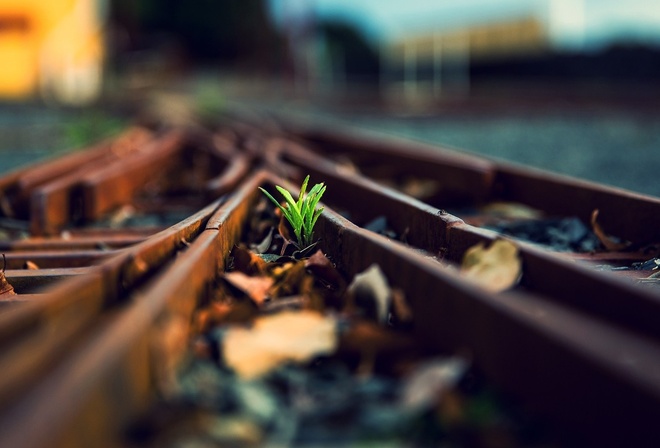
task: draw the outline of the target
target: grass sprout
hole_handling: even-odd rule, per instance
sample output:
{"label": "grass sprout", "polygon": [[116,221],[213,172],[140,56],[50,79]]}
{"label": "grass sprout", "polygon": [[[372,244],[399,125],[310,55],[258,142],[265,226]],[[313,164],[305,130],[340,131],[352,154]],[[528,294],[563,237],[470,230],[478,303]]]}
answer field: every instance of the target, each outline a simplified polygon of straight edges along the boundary
{"label": "grass sprout", "polygon": [[297,201],[295,201],[289,191],[277,185],[276,188],[284,198],[285,206],[278,201],[267,191],[264,188],[258,187],[282,212],[284,216],[290,224],[294,232],[299,248],[304,248],[313,244],[313,229],[324,208],[316,208],[327,187],[322,183],[314,185],[308,193],[306,191],[310,176],[308,175],[304,180],[300,189],[300,193]]}

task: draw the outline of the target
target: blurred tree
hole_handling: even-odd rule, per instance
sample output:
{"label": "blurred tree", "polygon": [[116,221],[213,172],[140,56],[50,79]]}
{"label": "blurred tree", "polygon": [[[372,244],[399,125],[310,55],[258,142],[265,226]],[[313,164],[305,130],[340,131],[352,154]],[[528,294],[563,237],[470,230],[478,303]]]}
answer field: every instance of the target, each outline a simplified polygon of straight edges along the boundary
{"label": "blurred tree", "polygon": [[275,59],[284,47],[281,37],[276,33],[268,17],[264,0],[197,0],[193,2],[181,0],[112,0],[110,11],[111,21],[115,28],[119,28],[127,34],[126,51],[149,48],[155,40],[164,39],[174,43],[182,48],[187,57],[199,62],[220,62],[260,69],[272,68],[277,61]]}
{"label": "blurred tree", "polygon": [[353,81],[374,82],[378,80],[379,72],[379,56],[377,50],[373,46],[357,28],[348,22],[340,21],[327,21],[319,23],[318,32],[324,36],[330,57],[336,60],[342,58],[341,65],[344,69],[346,78],[349,82]]}

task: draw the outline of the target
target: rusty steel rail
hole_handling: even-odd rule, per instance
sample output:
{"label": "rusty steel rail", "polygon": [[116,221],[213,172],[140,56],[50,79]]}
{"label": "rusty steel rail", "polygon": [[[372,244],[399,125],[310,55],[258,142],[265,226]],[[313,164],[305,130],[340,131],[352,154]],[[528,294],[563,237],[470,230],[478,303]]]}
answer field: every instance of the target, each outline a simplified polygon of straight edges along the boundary
{"label": "rusty steel rail", "polygon": [[[439,208],[462,207],[495,201],[510,201],[522,203],[545,212],[549,215],[575,216],[588,223],[594,209],[600,209],[599,222],[611,233],[638,245],[660,242],[660,199],[569,177],[503,162],[496,162],[417,142],[411,142],[394,138],[379,138],[370,133],[352,130],[332,131],[316,127],[304,127],[289,124],[284,126],[290,131],[290,136],[306,143],[325,157],[344,157],[354,162],[366,176],[378,179],[395,179],[405,177],[429,178],[438,181],[440,188],[438,194],[426,201]],[[470,173],[456,180],[456,173]]]}
{"label": "rusty steel rail", "polygon": [[[14,447],[43,446],[88,446],[102,440],[112,446],[130,421],[147,409],[154,392],[166,390],[174,368],[187,346],[187,336],[192,312],[224,265],[226,256],[238,239],[243,222],[250,209],[250,202],[245,200],[263,180],[265,175],[261,173],[242,186],[240,193],[207,218],[205,226],[188,245],[181,248],[181,256],[164,268],[158,277],[131,292],[130,305],[120,310],[110,312],[96,331],[87,334],[86,340],[57,365],[52,374],[39,379],[7,410],[5,419],[0,421],[0,441]],[[20,422],[38,430],[25,432],[15,425]],[[156,264],[142,253],[142,265]],[[159,242],[150,246],[155,249],[161,246]],[[95,428],[92,433],[80,428]],[[117,395],[117,387],[126,392]],[[124,272],[131,267],[123,266]],[[104,409],[101,416],[97,410]]]}
{"label": "rusty steel rail", "polygon": [[110,162],[106,160],[96,161],[38,187],[31,194],[31,230],[33,234],[42,234],[51,235],[59,233],[67,224],[97,220],[106,212],[130,201],[133,197],[136,190],[143,188],[155,173],[166,174],[176,162],[174,152],[180,150],[183,136],[179,134],[170,134],[148,143],[143,150],[130,153],[125,157],[119,158]]}
{"label": "rusty steel rail", "polygon": [[[282,159],[294,165],[297,171],[311,174],[314,178],[333,186],[332,191],[327,192],[325,202],[337,209],[348,213],[352,222],[365,223],[378,216],[385,217],[389,225],[400,235],[404,235],[406,243],[429,253],[430,257],[437,257],[458,264],[468,248],[480,242],[490,242],[501,236],[494,232],[476,228],[465,224],[461,219],[354,173],[347,173],[334,163],[321,158],[295,143],[278,139],[279,149],[271,144],[269,154],[281,154]],[[641,291],[628,281],[622,282],[610,277],[620,277],[628,271],[596,272],[586,266],[580,266],[548,253],[530,244],[517,242],[526,269],[521,287],[551,297],[555,300],[628,327],[636,331],[653,333],[656,337],[660,336],[660,328],[656,325],[660,318],[660,303],[655,296],[647,291]],[[616,255],[630,257],[629,261],[640,261],[640,253]],[[277,169],[292,174],[295,170],[290,167]],[[612,254],[603,253],[601,259],[611,260]],[[581,258],[580,254],[567,254],[566,258]],[[635,271],[638,276],[648,275],[652,272]]]}
{"label": "rusty steel rail", "polygon": [[[348,277],[377,262],[392,284],[404,291],[414,310],[417,342],[435,351],[469,353],[474,362],[494,384],[559,427],[575,432],[589,444],[646,443],[655,437],[655,418],[660,408],[660,290],[641,287],[616,272],[598,272],[576,260],[595,258],[578,254],[558,254],[512,238],[524,265],[520,287],[493,295],[466,280],[453,267],[471,245],[504,237],[496,232],[476,227],[440,209],[444,200],[452,206],[473,205],[498,200],[521,202],[550,214],[575,215],[586,221],[594,208],[601,210],[601,224],[609,231],[638,245],[660,242],[659,226],[626,226],[623,217],[655,223],[660,219],[660,200],[423,145],[273,122],[261,128],[250,122],[226,122],[212,135],[175,131],[151,135],[142,145],[161,149],[136,151],[122,170],[120,162],[95,169],[103,175],[67,179],[83,213],[66,212],[66,219],[44,217],[43,227],[53,236],[3,242],[8,262],[6,275],[18,294],[0,300],[0,365],[7,366],[0,377],[0,447],[121,445],[124,432],[149,406],[155,395],[167,393],[173,376],[187,349],[192,313],[209,296],[233,246],[238,243],[254,204],[262,197],[256,187],[282,185],[295,192],[293,184],[307,174],[329,186],[324,199],[326,209],[317,224],[323,250]],[[161,210],[178,201],[201,210],[165,229],[76,227],[101,221],[120,206],[131,205],[142,210]],[[432,179],[441,186],[434,196],[420,201],[379,182],[414,175]],[[360,227],[381,215],[404,241],[395,241]],[[639,253],[600,254],[600,259],[639,261]],[[39,183],[31,193],[68,176],[62,171]],[[0,183],[4,193],[16,190],[16,175]],[[21,269],[28,258],[42,262],[34,272]],[[349,158],[358,172],[336,163],[337,158]],[[175,182],[153,174],[174,173]],[[579,199],[557,201],[555,195]]]}
{"label": "rusty steel rail", "polygon": [[[0,298],[2,313],[0,317],[0,344],[3,348],[0,355],[0,364],[6,367],[0,380],[0,408],[4,408],[42,376],[43,371],[95,328],[95,323],[113,312],[113,308],[129,299],[127,291],[135,290],[198,235],[211,215],[222,204],[223,198],[217,198],[198,212],[190,212],[190,217],[164,230],[143,226],[115,229],[67,227],[60,236],[19,239],[3,243],[7,261],[7,278],[15,283],[17,295]],[[233,165],[226,158],[200,151],[207,165],[211,160],[222,159],[215,164],[220,168],[212,173],[217,185],[230,186],[238,182],[248,169],[222,169]],[[190,194],[206,194],[202,187],[211,174],[205,172],[194,181],[202,185],[201,190],[194,186]],[[23,270],[26,261],[34,263],[38,270]],[[180,195],[182,188],[180,175],[175,194]],[[131,187],[133,195],[143,194],[142,190]],[[159,147],[155,146],[151,151],[160,158]],[[158,191],[168,193],[165,188]],[[110,190],[109,195],[117,196]]]}
{"label": "rusty steel rail", "polygon": [[[136,244],[144,240],[146,236],[127,232],[120,233],[97,235],[88,235],[56,237],[35,237],[16,240],[4,241],[0,241],[0,252],[15,251],[65,250],[84,249],[122,248]],[[153,231],[149,233],[157,233]]]}
{"label": "rusty steel rail", "polygon": [[[0,316],[0,344],[11,349],[3,350],[0,355],[0,364],[11,367],[4,370],[0,383],[0,403],[5,403],[21,389],[20,385],[39,372],[39,366],[45,366],[74,341],[77,334],[90,326],[104,311],[127,299],[127,292],[139,286],[197,235],[221,202],[217,201],[204,209],[182,222],[149,238],[143,242],[124,250],[117,252],[100,265],[88,268],[88,272],[83,276],[77,276],[71,281],[59,284],[51,291],[42,291],[41,297]],[[38,280],[35,273],[31,280],[44,282],[43,278]]]}
{"label": "rusty steel rail", "polygon": [[5,271],[5,276],[14,289],[16,293],[22,296],[28,294],[36,294],[40,291],[61,281],[68,278],[89,273],[90,267],[83,267],[81,268],[60,268],[32,270],[28,269],[23,269],[9,270]]}
{"label": "rusty steel rail", "polygon": [[[525,401],[533,409],[546,415],[552,420],[584,432],[595,440],[628,441],[631,436],[646,441],[654,432],[652,421],[660,408],[660,378],[657,374],[660,363],[658,342],[603,323],[600,319],[575,312],[547,297],[524,291],[515,291],[493,295],[466,283],[453,271],[440,268],[438,264],[385,238],[351,225],[337,215],[321,223],[322,234],[328,239],[339,233],[341,252],[332,249],[328,252],[347,273],[358,273],[376,261],[393,283],[406,291],[416,317],[415,328],[420,340],[447,352],[465,351],[469,353],[489,377],[514,396]],[[622,419],[619,410],[623,408],[633,412]]]}
{"label": "rusty steel rail", "polygon": [[16,170],[0,179],[0,191],[2,198],[2,215],[17,219],[27,219],[30,211],[29,205],[33,191],[41,185],[74,171],[81,167],[112,160],[134,151],[152,138],[152,133],[146,129],[138,127],[127,130],[119,136],[102,142],[85,150],[74,151],[58,158],[37,163],[29,167]]}

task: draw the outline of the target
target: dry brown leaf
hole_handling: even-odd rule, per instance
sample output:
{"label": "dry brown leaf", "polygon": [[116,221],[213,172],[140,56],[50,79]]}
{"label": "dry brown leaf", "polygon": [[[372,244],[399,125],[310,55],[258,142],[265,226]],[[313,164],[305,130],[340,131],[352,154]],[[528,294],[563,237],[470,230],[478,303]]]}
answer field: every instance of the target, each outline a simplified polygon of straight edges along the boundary
{"label": "dry brown leaf", "polygon": [[[270,274],[277,280],[278,280],[284,277],[287,271],[297,264],[295,262],[288,261],[279,265],[275,264],[270,270]],[[288,260],[288,256],[286,259]]]}
{"label": "dry brown leaf", "polygon": [[[326,298],[315,289],[313,289],[310,291],[303,290],[306,300],[304,304],[305,309],[314,311],[321,312],[325,311],[328,305]],[[312,280],[313,284],[313,279],[309,278]]]}
{"label": "dry brown leaf", "polygon": [[14,289],[11,284],[7,281],[5,275],[3,271],[0,271],[0,296],[9,296],[16,295]]}
{"label": "dry brown leaf", "polygon": [[284,254],[287,247],[294,242],[291,237],[291,233],[289,230],[289,225],[285,217],[282,214],[278,227],[278,232],[284,241],[283,246],[281,252],[282,256]]}
{"label": "dry brown leaf", "polygon": [[264,276],[259,276],[251,277],[241,272],[232,272],[224,274],[224,277],[230,284],[243,292],[251,298],[257,305],[261,305],[267,298],[270,289],[273,285],[274,281],[272,278]]}
{"label": "dry brown leaf", "polygon": [[24,263],[24,269],[31,270],[38,270],[39,268],[39,266],[35,263],[29,260]]}
{"label": "dry brown leaf", "polygon": [[8,197],[4,195],[0,195],[0,212],[5,216],[10,218],[14,218],[15,216],[14,212],[13,207],[12,207]]}
{"label": "dry brown leaf", "polygon": [[628,242],[620,242],[620,240],[608,235],[597,221],[600,210],[596,209],[592,211],[591,219],[591,223],[592,229],[594,233],[597,237],[603,246],[609,251],[620,251],[625,249],[631,244]]}
{"label": "dry brown leaf", "polygon": [[409,305],[405,296],[405,292],[398,288],[394,288],[391,295],[392,299],[392,312],[395,318],[400,322],[405,323],[412,322],[413,318],[413,314],[412,310]]}
{"label": "dry brown leaf", "polygon": [[232,252],[234,260],[234,269],[248,275],[260,275],[265,273],[267,268],[267,264],[263,259],[253,252],[241,246],[236,246]]}
{"label": "dry brown leaf", "polygon": [[401,405],[408,410],[424,410],[433,408],[442,398],[445,392],[456,385],[467,369],[467,363],[464,359],[458,358],[450,358],[434,360],[418,367],[406,380],[401,397]]}
{"label": "dry brown leaf", "polygon": [[[315,287],[315,278],[307,273],[305,268],[306,264],[304,261],[298,261],[294,263],[286,263],[273,269],[271,273],[277,280],[275,285],[271,290],[271,297],[279,299],[292,296],[300,296],[301,304],[303,309],[319,311],[325,310],[326,306],[324,298],[322,294],[324,290]],[[279,306],[272,303],[272,307],[276,308]]]}
{"label": "dry brown leaf", "polygon": [[377,322],[384,323],[387,321],[391,300],[391,292],[385,276],[378,265],[374,264],[362,273],[356,275],[351,283],[348,287],[349,296],[353,306],[361,310],[365,313],[365,317],[374,318]]}
{"label": "dry brown leaf", "polygon": [[249,301],[234,301],[230,302],[226,301],[220,302],[214,301],[204,308],[197,311],[194,320],[194,328],[196,333],[201,334],[206,332],[215,326],[227,323],[245,323],[254,318],[257,312],[257,308]]}
{"label": "dry brown leaf", "polygon": [[6,262],[6,258],[5,254],[2,254],[3,262],[3,267],[1,272],[0,270],[0,295],[4,295],[9,296],[16,294],[13,287],[6,279],[5,274]]}
{"label": "dry brown leaf", "polygon": [[404,333],[392,331],[373,322],[365,321],[356,321],[351,324],[349,328],[342,332],[340,349],[343,352],[351,354],[357,353],[363,356],[384,355],[390,355],[400,353],[409,353],[415,350],[417,344],[413,338]]}
{"label": "dry brown leaf", "polygon": [[492,293],[500,292],[510,288],[517,283],[521,275],[522,266],[517,247],[512,243],[506,240],[496,240],[487,249],[482,242],[470,248],[464,254],[460,272],[463,277],[477,284]]}
{"label": "dry brown leaf", "polygon": [[277,282],[276,286],[271,291],[273,297],[279,297],[293,295],[300,291],[302,283],[305,277],[309,277],[305,269],[304,261],[299,261],[295,263],[291,263],[287,269],[283,271]]}
{"label": "dry brown leaf", "polygon": [[122,226],[125,222],[136,214],[135,208],[131,205],[125,205],[113,212],[109,219],[109,224],[111,228],[117,228]]}
{"label": "dry brown leaf", "polygon": [[337,289],[343,288],[345,283],[343,278],[333,264],[323,253],[319,248],[309,259],[305,260],[305,268],[309,271],[316,277],[328,284]]}
{"label": "dry brown leaf", "polygon": [[353,175],[360,174],[360,170],[351,159],[342,155],[340,155],[335,158],[336,167],[336,171],[347,175]]}
{"label": "dry brown leaf", "polygon": [[232,328],[228,330],[223,341],[223,354],[226,364],[233,369],[244,379],[256,379],[282,364],[291,361],[301,363],[308,361],[316,356],[330,354],[336,350],[337,345],[336,322],[334,318],[325,317],[318,313],[311,311],[285,311],[274,315],[266,316],[256,319],[252,328]]}

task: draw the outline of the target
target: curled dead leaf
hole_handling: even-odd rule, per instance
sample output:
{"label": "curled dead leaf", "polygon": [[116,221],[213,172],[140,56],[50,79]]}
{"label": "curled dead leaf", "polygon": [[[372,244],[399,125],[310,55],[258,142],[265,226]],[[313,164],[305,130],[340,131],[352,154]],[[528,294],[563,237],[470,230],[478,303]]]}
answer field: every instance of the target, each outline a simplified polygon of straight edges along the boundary
{"label": "curled dead leaf", "polygon": [[264,303],[269,295],[269,291],[275,282],[272,278],[264,276],[258,276],[252,277],[240,272],[231,272],[224,274],[224,277],[227,282],[244,293],[258,305],[260,305]]}
{"label": "curled dead leaf", "polygon": [[24,263],[24,269],[31,270],[38,270],[39,268],[39,266],[35,263],[29,260]]}
{"label": "curled dead leaf", "polygon": [[216,326],[228,323],[246,323],[252,320],[256,316],[257,308],[249,301],[245,300],[243,301],[213,301],[208,305],[195,313],[193,329],[196,334],[201,334],[206,332]]}
{"label": "curled dead leaf", "polygon": [[342,333],[341,337],[340,350],[346,353],[356,353],[369,356],[376,355],[390,355],[400,353],[408,353],[414,351],[417,345],[414,339],[405,333],[392,331],[373,322],[365,321],[355,321]]}
{"label": "curled dead leaf", "polygon": [[340,155],[335,158],[336,170],[338,173],[342,173],[346,175],[356,175],[360,173],[359,169],[351,159],[346,156]]}
{"label": "curled dead leaf", "polygon": [[273,297],[279,297],[292,295],[300,292],[304,278],[309,276],[305,270],[304,262],[299,261],[294,263],[287,263],[281,273],[278,277],[277,282],[271,292]]}
{"label": "curled dead leaf", "polygon": [[267,263],[264,259],[253,252],[241,246],[235,246],[232,252],[234,263],[234,269],[247,275],[260,275],[265,273],[267,268]]}
{"label": "curled dead leaf", "polygon": [[518,282],[521,275],[522,266],[517,247],[508,240],[496,240],[487,249],[482,242],[468,249],[465,253],[461,265],[460,274],[466,278],[492,293],[500,292],[512,287]]}
{"label": "curled dead leaf", "polygon": [[272,243],[274,230],[272,227],[268,232],[266,236],[259,244],[255,244],[251,245],[251,248],[257,252],[259,254],[267,253],[265,252],[268,250]]}
{"label": "curled dead leaf", "polygon": [[607,234],[602,227],[597,221],[599,213],[599,209],[594,209],[591,215],[591,223],[592,229],[594,233],[603,246],[609,251],[618,251],[625,250],[631,244],[628,242],[623,242],[619,239]]}
{"label": "curled dead leaf", "polygon": [[122,226],[126,221],[133,217],[136,213],[136,209],[131,205],[125,205],[113,212],[109,219],[109,224],[111,228],[118,228]]}
{"label": "curled dead leaf", "polygon": [[310,258],[305,260],[305,268],[317,278],[334,288],[339,289],[343,288],[345,283],[343,278],[334,265],[323,253],[319,248]]}
{"label": "curled dead leaf", "polygon": [[6,262],[6,258],[5,254],[2,254],[3,260],[3,267],[1,272],[0,270],[0,295],[4,295],[8,296],[16,294],[13,287],[6,279],[5,274]]}
{"label": "curled dead leaf", "polygon": [[288,223],[285,217],[281,215],[280,220],[278,227],[278,232],[284,241],[283,246],[281,251],[281,255],[285,254],[286,249],[290,244],[294,244],[291,237],[291,232],[290,232]]}
{"label": "curled dead leaf", "polygon": [[230,328],[223,340],[223,356],[226,364],[244,379],[254,379],[265,374],[286,362],[304,363],[317,356],[332,354],[337,348],[336,320],[312,311],[284,311],[277,314],[259,317],[251,328]]}
{"label": "curled dead leaf", "polygon": [[349,303],[355,308],[361,310],[365,317],[373,319],[382,324],[387,321],[391,300],[391,292],[385,276],[378,265],[374,264],[362,273],[356,275],[351,283],[348,287],[349,299]]}
{"label": "curled dead leaf", "polygon": [[4,272],[0,272],[0,296],[9,296],[14,295],[16,294],[13,287],[6,279]]}

